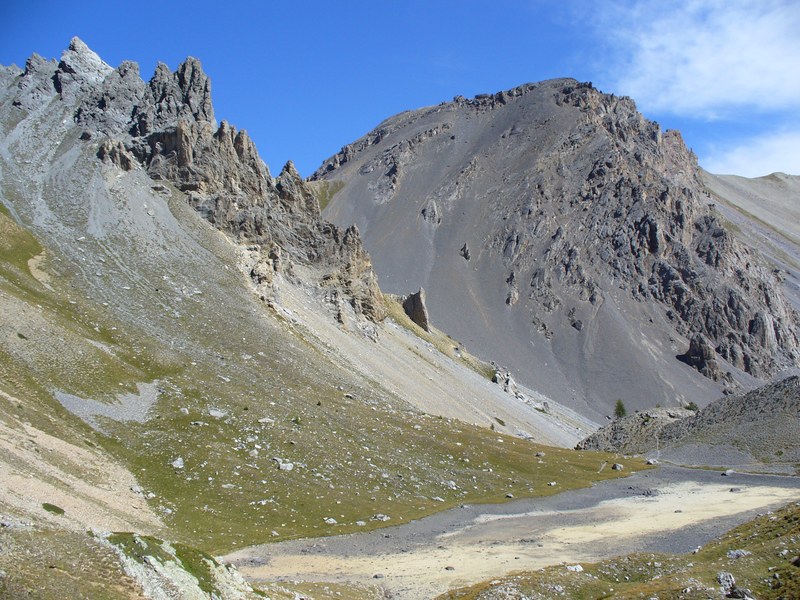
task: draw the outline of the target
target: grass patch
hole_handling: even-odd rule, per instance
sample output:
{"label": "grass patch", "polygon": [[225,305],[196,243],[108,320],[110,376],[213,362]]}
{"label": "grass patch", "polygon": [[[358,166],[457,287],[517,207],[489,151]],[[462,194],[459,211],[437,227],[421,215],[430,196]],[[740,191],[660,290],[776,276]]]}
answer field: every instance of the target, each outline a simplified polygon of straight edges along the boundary
{"label": "grass patch", "polygon": [[141,596],[141,589],[123,570],[115,552],[99,540],[84,533],[64,530],[12,528],[3,528],[0,532],[0,569],[4,574],[0,579],[0,598],[35,598],[43,600],[62,600],[66,598],[90,598],[100,600],[116,600]]}
{"label": "grass patch", "polygon": [[65,514],[65,510],[58,506],[50,503],[42,503],[42,508],[47,511],[57,515],[61,515]]}
{"label": "grass patch", "polygon": [[[301,426],[296,425],[297,411],[285,406],[270,412],[271,424],[258,423],[265,410],[232,411],[223,419],[214,419],[190,409],[190,415],[164,413],[152,423],[127,425],[130,435],[127,445],[132,470],[146,490],[157,491],[152,506],[163,513],[176,539],[216,554],[256,543],[348,533],[398,524],[465,503],[504,502],[508,493],[518,497],[542,496],[589,485],[595,481],[620,475],[608,469],[597,473],[600,463],[615,460],[609,455],[547,447],[547,458],[540,462],[533,457],[545,447],[452,420],[393,410],[366,398],[347,399],[335,390],[319,390],[302,406]],[[631,472],[645,467],[641,460],[630,463]],[[184,468],[171,466],[176,457],[184,458]],[[376,519],[378,513],[390,516],[389,522]],[[292,470],[281,469],[281,463],[292,463]],[[550,488],[547,482],[556,480],[558,485]],[[337,521],[327,525],[327,517]]]}
{"label": "grass patch", "polygon": [[307,183],[317,197],[321,211],[327,207],[333,198],[345,185],[344,181],[335,181],[320,180],[316,181],[311,181]]}
{"label": "grass patch", "polygon": [[35,286],[36,283],[32,276],[28,266],[28,261],[43,252],[43,247],[31,233],[17,224],[10,214],[7,208],[0,201],[0,276],[18,285],[26,287]]}
{"label": "grass patch", "polygon": [[194,548],[183,544],[174,544],[175,556],[179,559],[185,570],[194,576],[198,581],[199,586],[201,590],[210,595],[215,593],[219,594],[214,584],[215,580],[211,570],[212,566],[218,566],[219,564],[213,557]]}

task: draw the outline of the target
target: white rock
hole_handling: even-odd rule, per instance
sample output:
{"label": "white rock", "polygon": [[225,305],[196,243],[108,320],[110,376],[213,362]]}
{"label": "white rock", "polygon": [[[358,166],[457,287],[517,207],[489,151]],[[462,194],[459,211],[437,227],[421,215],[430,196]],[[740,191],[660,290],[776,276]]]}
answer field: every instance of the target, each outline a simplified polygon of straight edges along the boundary
{"label": "white rock", "polygon": [[184,467],[184,460],[182,457],[178,457],[171,462],[171,466],[176,469],[183,469]]}
{"label": "white rock", "polygon": [[568,571],[577,572],[583,572],[583,567],[579,564],[575,564],[577,565],[567,565],[566,567]]}

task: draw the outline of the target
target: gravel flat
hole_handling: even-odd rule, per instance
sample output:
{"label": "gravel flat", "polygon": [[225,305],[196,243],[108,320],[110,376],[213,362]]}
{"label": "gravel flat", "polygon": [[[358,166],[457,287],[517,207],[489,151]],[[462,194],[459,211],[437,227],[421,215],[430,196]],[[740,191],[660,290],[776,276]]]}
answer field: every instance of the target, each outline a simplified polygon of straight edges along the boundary
{"label": "gravel flat", "polygon": [[224,558],[235,563],[247,577],[257,580],[294,580],[374,583],[378,581],[397,598],[427,598],[452,588],[503,575],[511,571],[536,569],[555,564],[597,560],[637,551],[688,552],[756,514],[800,498],[800,478],[768,475],[730,474],[665,465],[658,468],[584,489],[542,498],[519,500],[500,505],[473,505],[447,511],[389,529],[337,537],[303,540],[246,548]]}

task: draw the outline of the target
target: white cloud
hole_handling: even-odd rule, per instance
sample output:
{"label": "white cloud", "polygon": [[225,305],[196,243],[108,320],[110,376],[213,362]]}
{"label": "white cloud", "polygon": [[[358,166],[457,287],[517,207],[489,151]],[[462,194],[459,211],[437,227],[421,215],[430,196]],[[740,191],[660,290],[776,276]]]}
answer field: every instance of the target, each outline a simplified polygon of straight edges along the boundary
{"label": "white cloud", "polygon": [[613,40],[622,56],[622,61],[611,66],[614,91],[632,96],[644,110],[705,118],[727,117],[741,109],[765,111],[785,110],[800,107],[800,2],[793,0],[695,0],[681,2],[674,0],[635,0],[614,4],[599,24]]}
{"label": "white cloud", "polygon": [[765,135],[738,142],[735,146],[724,148],[712,148],[705,157],[701,156],[699,161],[702,167],[708,171],[717,174],[734,174],[750,177],[764,176],[776,171],[800,176],[800,130]]}

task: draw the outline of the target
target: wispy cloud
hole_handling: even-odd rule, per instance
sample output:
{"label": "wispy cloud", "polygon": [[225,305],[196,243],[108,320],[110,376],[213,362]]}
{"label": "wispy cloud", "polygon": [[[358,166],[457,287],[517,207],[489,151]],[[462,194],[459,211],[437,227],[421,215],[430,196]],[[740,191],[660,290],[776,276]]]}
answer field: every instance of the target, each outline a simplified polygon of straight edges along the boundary
{"label": "wispy cloud", "polygon": [[734,174],[750,177],[764,176],[776,171],[792,174],[800,174],[800,130],[766,134],[741,141],[731,147],[723,148],[711,148],[707,155],[700,157],[701,164],[709,172],[720,174]]}
{"label": "wispy cloud", "polygon": [[603,23],[620,50],[622,60],[614,66],[611,78],[617,91],[632,96],[645,110],[708,118],[726,117],[740,109],[766,111],[791,109],[800,106],[800,3],[795,0],[694,0],[686,2],[671,0],[637,0],[632,2],[615,2]]}
{"label": "wispy cloud", "polygon": [[606,90],[631,96],[647,115],[665,123],[676,118],[688,126],[694,123],[713,138],[729,140],[724,144],[712,145],[708,137],[685,137],[700,153],[701,166],[712,172],[759,176],[778,171],[800,174],[800,1],[792,0],[610,0],[602,13],[593,12],[589,21],[585,12],[578,19],[591,24],[594,35],[607,49],[601,84]]}

